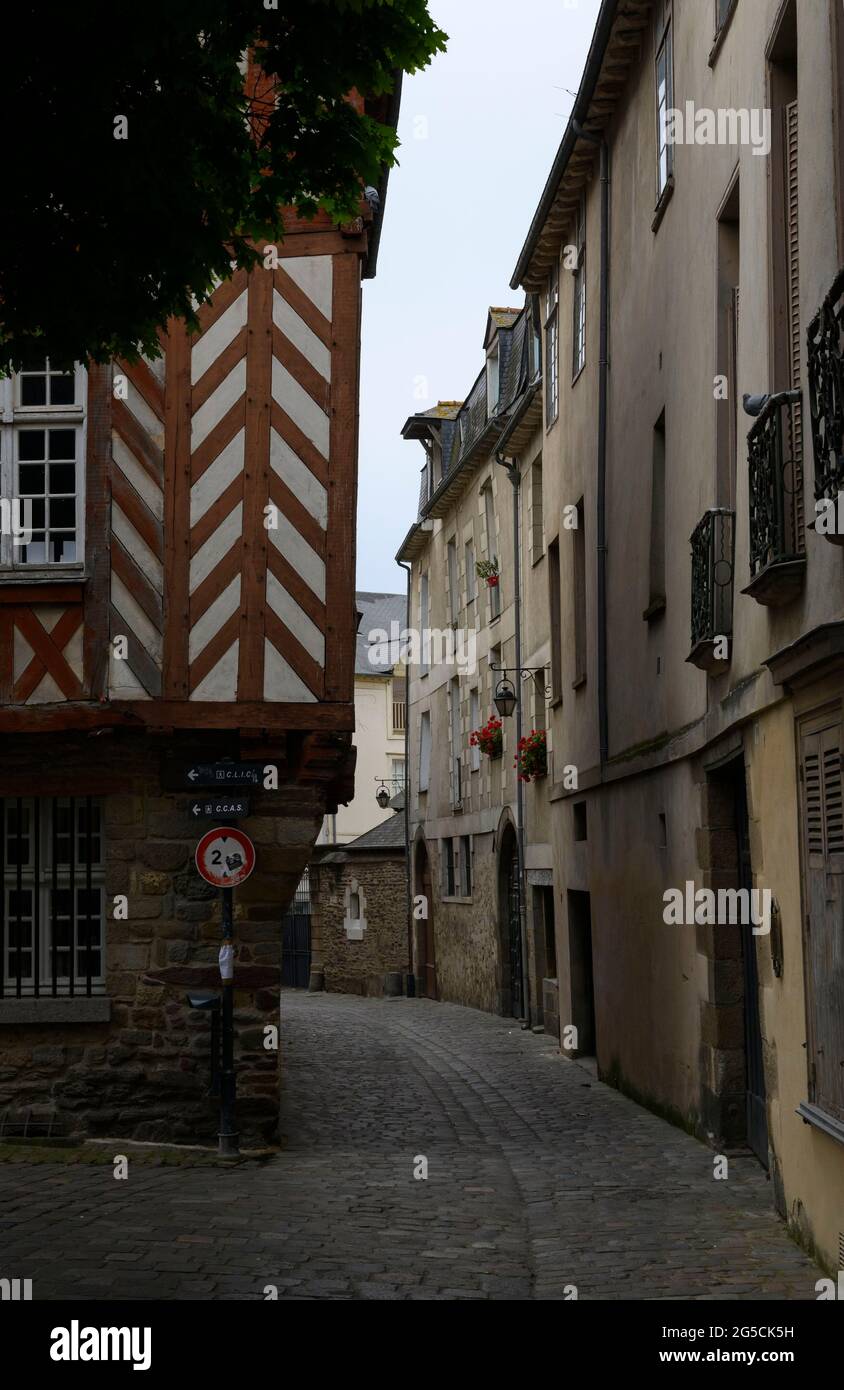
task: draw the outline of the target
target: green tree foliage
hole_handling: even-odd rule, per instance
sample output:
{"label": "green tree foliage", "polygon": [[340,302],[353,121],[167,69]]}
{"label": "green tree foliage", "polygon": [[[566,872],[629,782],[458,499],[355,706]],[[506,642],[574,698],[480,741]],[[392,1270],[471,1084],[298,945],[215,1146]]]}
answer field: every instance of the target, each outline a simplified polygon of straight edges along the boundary
{"label": "green tree foliage", "polygon": [[[0,358],[14,367],[47,351],[57,363],[157,352],[158,330],[172,314],[194,322],[194,307],[236,265],[254,264],[253,240],[282,241],[281,208],[293,205],[308,218],[320,207],[341,223],[358,215],[362,186],[379,184],[383,168],[395,162],[395,130],[358,111],[347,98],[353,90],[373,99],[392,91],[396,72],[420,70],[446,42],[428,13],[426,0],[262,0],[86,0],[82,4],[21,2],[14,6],[15,43],[7,32],[0,99],[7,159],[0,233]],[[244,79],[243,56],[260,50],[263,69],[276,80],[275,101],[267,101],[257,81]]]}

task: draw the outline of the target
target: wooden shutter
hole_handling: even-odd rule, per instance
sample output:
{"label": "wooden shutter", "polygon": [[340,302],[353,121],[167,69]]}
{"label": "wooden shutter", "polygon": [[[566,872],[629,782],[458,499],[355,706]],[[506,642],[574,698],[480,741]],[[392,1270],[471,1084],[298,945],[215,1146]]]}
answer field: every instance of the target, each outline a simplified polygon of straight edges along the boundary
{"label": "wooden shutter", "polygon": [[[785,209],[787,291],[787,310],[789,345],[790,387],[797,388],[801,383],[802,351],[800,325],[799,234],[798,213],[798,105],[796,99],[784,107]],[[801,542],[804,534],[804,515],[802,477],[803,446],[802,409],[800,402],[791,408],[791,452],[794,464],[795,509],[796,534]]]}
{"label": "wooden shutter", "polygon": [[821,1110],[844,1122],[844,920],[844,797],[842,793],[842,726],[840,719],[802,735],[803,820],[806,875],[807,932],[806,945],[807,996],[812,1099]]}

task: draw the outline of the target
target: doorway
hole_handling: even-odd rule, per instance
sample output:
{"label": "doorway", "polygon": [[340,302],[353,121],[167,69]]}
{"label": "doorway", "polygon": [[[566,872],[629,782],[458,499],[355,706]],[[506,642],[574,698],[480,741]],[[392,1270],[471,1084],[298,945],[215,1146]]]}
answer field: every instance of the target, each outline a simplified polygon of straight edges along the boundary
{"label": "doorway", "polygon": [[434,906],[431,865],[426,843],[421,839],[416,846],[416,895],[423,897],[426,915],[417,922],[416,954],[420,994],[430,999],[437,999],[434,916]]}
{"label": "doorway", "polygon": [[306,867],[288,910],[282,918],[282,986],[307,990],[309,984],[311,964],[311,904],[309,880],[309,871]]}
{"label": "doorway", "polygon": [[591,898],[588,892],[569,890],[567,894],[571,1001],[572,1022],[577,1030],[577,1044],[573,1054],[579,1057],[597,1056],[591,912]]}
{"label": "doorway", "polygon": [[522,952],[520,879],[517,835],[511,824],[507,824],[502,835],[499,862],[499,910],[501,950],[501,1013],[505,1016],[524,1018],[524,978]]}
{"label": "doorway", "polygon": [[[764,1167],[768,1167],[768,1137],[757,945],[749,912],[743,911],[736,925],[714,933],[711,950],[716,952],[711,965],[710,1004],[715,1007],[714,1072],[736,1077],[731,1086],[725,1082],[712,1097],[711,1128],[719,1144],[746,1143]],[[744,753],[708,774],[710,885],[716,890],[746,890],[745,903],[749,903],[753,880]],[[742,1008],[741,1042],[733,1036],[733,1021],[737,1004]],[[739,933],[738,949],[733,932]],[[735,970],[740,953],[740,971]]]}

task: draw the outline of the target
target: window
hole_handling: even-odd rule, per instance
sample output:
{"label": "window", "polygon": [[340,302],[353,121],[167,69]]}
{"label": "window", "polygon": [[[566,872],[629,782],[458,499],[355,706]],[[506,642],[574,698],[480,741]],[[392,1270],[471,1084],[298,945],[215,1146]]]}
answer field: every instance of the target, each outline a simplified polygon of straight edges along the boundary
{"label": "window", "polygon": [[530,504],[531,508],[531,557],[534,564],[538,561],[544,552],[542,465],[541,459],[532,464],[531,473]]}
{"label": "window", "polygon": [[472,542],[467,542],[464,549],[466,589],[466,603],[468,607],[474,603],[477,595],[477,577],[475,567],[475,557],[474,546]]}
{"label": "window", "polygon": [[[497,545],[495,513],[492,488],[489,484],[483,489],[487,556],[491,560],[495,561],[497,557],[496,549]],[[488,584],[489,607],[488,621],[492,621],[500,616],[501,603],[500,596],[500,580],[496,584]]]}
{"label": "window", "polygon": [[393,734],[403,733],[406,727],[406,709],[407,687],[406,676],[393,677],[391,695],[392,713],[391,718]]}
{"label": "window", "polygon": [[491,416],[495,414],[498,404],[500,391],[499,380],[499,344],[497,339],[487,355],[486,364],[487,398],[488,415]]}
{"label": "window", "polygon": [[447,544],[447,561],[450,615],[452,626],[458,623],[460,604],[459,599],[459,586],[457,562],[457,552],[455,539],[451,539]]}
{"label": "window", "polygon": [[735,0],[716,0],[716,33],[720,32],[728,17]]}
{"label": "window", "polygon": [[717,505],[736,510],[736,483],[739,437],[739,415],[744,419],[738,392],[737,356],[738,336],[740,247],[740,182],[735,176],[719,212],[717,224],[717,309],[716,370],[723,383],[716,406],[717,474]]}
{"label": "window", "polygon": [[459,859],[460,879],[460,894],[464,897],[471,897],[472,889],[471,838],[463,835],[460,839]]}
{"label": "window", "polygon": [[454,897],[456,893],[454,842],[451,838],[441,841],[442,849],[442,892],[444,897]]}
{"label": "window", "polygon": [[[473,732],[480,727],[480,715],[479,692],[477,688],[473,688],[470,692],[470,727]],[[479,746],[475,745],[470,747],[470,772],[479,772],[481,755]]]}
{"label": "window", "polygon": [[561,610],[561,581],[559,539],[557,538],[549,545],[548,553],[549,616],[550,620],[551,650],[551,692],[552,703],[557,704],[562,698],[562,651]]}
{"label": "window", "polygon": [[584,500],[581,498],[577,505],[577,527],[572,531],[573,543],[573,593],[574,615],[574,646],[575,668],[573,684],[576,688],[585,683],[587,675],[586,584],[586,556],[584,527],[585,521]]}
{"label": "window", "polygon": [[585,364],[586,318],[586,278],[585,195],[581,195],[575,232],[576,264],[573,274],[573,317],[572,340],[572,377],[577,377]]}
{"label": "window", "polygon": [[582,842],[587,840],[587,804],[584,800],[578,802],[574,802],[572,807],[574,836],[575,841]]}
{"label": "window", "polygon": [[0,565],[9,568],[78,564],[82,560],[85,417],[83,406],[86,377],[82,368],[64,372],[45,359],[0,383],[4,422],[0,438],[0,496],[10,501],[12,526],[4,525],[0,544]]}
{"label": "window", "polygon": [[673,106],[673,76],[672,33],[669,13],[657,48],[656,67],[657,141],[657,190],[658,198],[662,196],[673,173],[673,147],[668,138],[669,112]]}
{"label": "window", "polygon": [[429,583],[427,572],[420,575],[420,640],[421,644],[420,659],[420,675],[427,675],[429,671],[430,643]]}
{"label": "window", "polygon": [[429,788],[431,751],[431,715],[426,711],[421,714],[420,723],[420,752],[419,775],[419,793],[427,792]]}
{"label": "window", "polygon": [[653,430],[652,449],[651,508],[648,595],[648,602],[643,616],[649,621],[664,612],[666,600],[665,547],[665,415],[663,411]]}
{"label": "window", "polygon": [[3,896],[0,917],[0,995],[16,997],[84,995],[104,993],[104,863],[101,806],[90,798],[8,798],[0,802],[0,851],[2,855]]}
{"label": "window", "polygon": [[391,776],[392,785],[391,789],[394,794],[405,788],[406,782],[406,763],[404,758],[391,758],[392,765]]}
{"label": "window", "polygon": [[555,262],[550,271],[546,299],[545,328],[545,385],[546,427],[550,427],[557,418],[559,391],[559,335],[558,318],[559,296],[559,265]]}
{"label": "window", "polygon": [[450,713],[452,770],[451,787],[452,805],[456,807],[462,804],[462,742],[460,708],[460,679],[456,677],[451,680],[449,687],[449,707]]}
{"label": "window", "polygon": [[366,915],[366,895],[357,880],[353,878],[346,888],[346,907],[344,919],[344,929],[348,940],[362,940],[367,926]]}

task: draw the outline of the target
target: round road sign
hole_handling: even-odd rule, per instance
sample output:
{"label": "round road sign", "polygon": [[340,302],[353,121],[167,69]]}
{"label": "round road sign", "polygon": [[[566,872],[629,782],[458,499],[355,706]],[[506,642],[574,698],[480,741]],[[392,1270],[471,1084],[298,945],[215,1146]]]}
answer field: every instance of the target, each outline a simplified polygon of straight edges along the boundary
{"label": "round road sign", "polygon": [[217,827],[206,832],[198,843],[195,855],[196,866],[202,877],[210,884],[219,888],[234,888],[250,876],[255,866],[255,848],[249,837],[241,830],[231,827]]}

